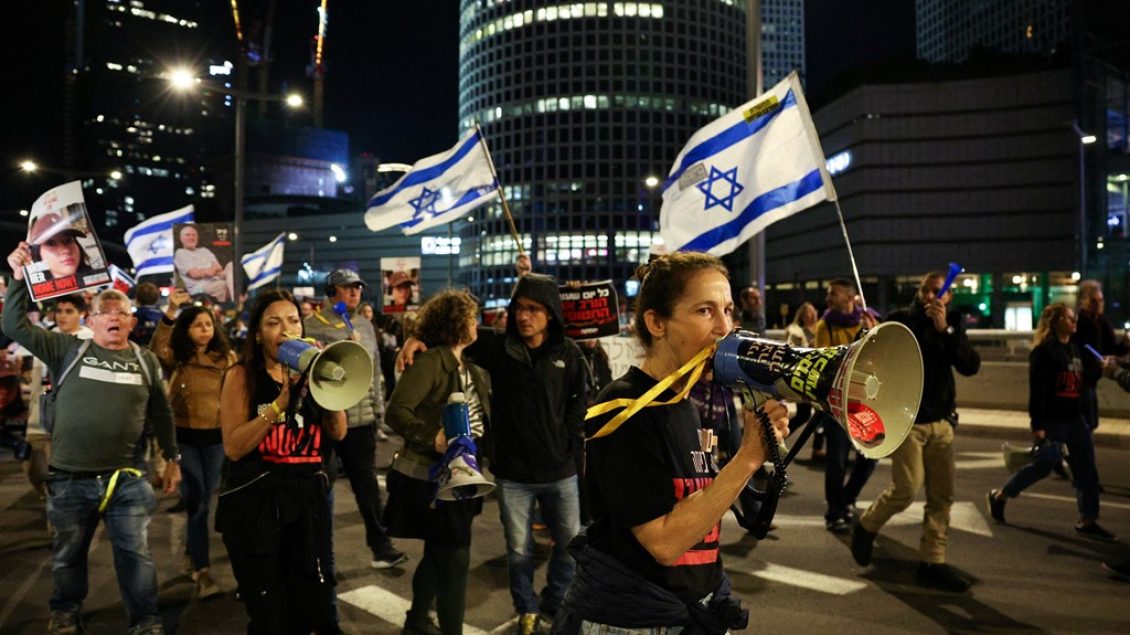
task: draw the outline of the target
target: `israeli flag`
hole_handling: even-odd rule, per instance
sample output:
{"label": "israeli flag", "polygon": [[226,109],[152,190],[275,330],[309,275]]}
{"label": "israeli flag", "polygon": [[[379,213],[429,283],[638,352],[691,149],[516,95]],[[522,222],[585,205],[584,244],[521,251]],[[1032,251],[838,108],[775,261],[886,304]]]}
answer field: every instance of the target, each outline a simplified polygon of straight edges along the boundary
{"label": "israeli flag", "polygon": [[768,92],[723,116],[696,132],[677,157],[663,188],[660,229],[666,245],[672,251],[705,251],[719,256],[729,253],[771,224],[825,200],[836,200],[836,195],[797,74],[793,72]]}
{"label": "israeli flag", "polygon": [[399,225],[407,236],[415,234],[433,226],[451,222],[477,207],[495,200],[493,193],[498,189],[481,131],[477,127],[466,135],[451,149],[443,153],[427,157],[414,164],[411,170],[390,187],[375,194],[369,202],[364,219],[370,230],[378,231]]}
{"label": "israeli flag", "polygon": [[256,251],[241,258],[241,262],[247,277],[246,291],[250,291],[258,288],[274,280],[280,276],[284,259],[285,235],[281,233],[263,247]]}
{"label": "israeli flag", "polygon": [[124,238],[127,250],[133,260],[136,277],[152,274],[173,272],[174,243],[172,228],[175,223],[194,223],[194,207],[190,205],[180,209],[150,218],[126,231]]}

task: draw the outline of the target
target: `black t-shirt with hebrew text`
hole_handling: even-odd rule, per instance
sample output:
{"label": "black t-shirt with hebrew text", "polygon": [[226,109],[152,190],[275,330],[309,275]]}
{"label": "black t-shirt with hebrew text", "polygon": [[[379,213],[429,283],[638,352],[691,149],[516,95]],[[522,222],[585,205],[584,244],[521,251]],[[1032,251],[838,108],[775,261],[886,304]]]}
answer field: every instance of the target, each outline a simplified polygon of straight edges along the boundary
{"label": "black t-shirt with hebrew text", "polygon": [[[724,576],[719,551],[719,524],[672,566],[662,566],[639,544],[630,529],[670,513],[677,502],[713,483],[714,473],[709,458],[701,449],[699,438],[700,418],[692,402],[684,400],[674,405],[643,408],[612,434],[589,442],[586,449],[586,479],[591,497],[591,509],[594,520],[588,531],[591,545],[615,558],[643,576],[689,602],[697,601],[716,590]],[[626,374],[605,388],[595,402],[639,397],[658,382],[633,366]],[[586,422],[586,436],[591,436],[614,416],[613,412]],[[668,401],[675,395],[665,390],[655,401]]]}

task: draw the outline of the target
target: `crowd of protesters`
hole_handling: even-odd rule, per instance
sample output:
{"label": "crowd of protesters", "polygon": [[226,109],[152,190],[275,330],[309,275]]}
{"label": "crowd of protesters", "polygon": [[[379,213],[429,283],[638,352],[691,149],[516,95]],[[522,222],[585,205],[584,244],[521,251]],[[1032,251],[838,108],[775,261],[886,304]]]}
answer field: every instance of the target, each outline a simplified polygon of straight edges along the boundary
{"label": "crowd of protesters", "polygon": [[[744,288],[735,307],[728,271],[713,255],[681,253],[658,256],[637,272],[640,284],[630,329],[645,350],[642,362],[617,378],[600,343],[567,338],[558,283],[520,259],[511,302],[483,319],[477,298],[462,290],[439,290],[417,309],[388,318],[362,301],[368,286],[358,273],[341,268],[325,278],[324,302],[269,288],[227,312],[181,290],[139,284],[132,300],[115,289],[56,298],[42,318],[18,272],[32,255],[23,243],[7,258],[14,275],[4,301],[0,418],[25,422],[19,454],[33,490],[46,502],[47,529],[53,536],[49,634],[81,633],[87,554],[99,520],[108,531],[131,633],[164,633],[157,607],[157,573],[146,539],[157,487],[181,500],[174,508],[186,516],[182,565],[201,601],[232,591],[244,602],[250,633],[338,633],[333,523],[335,478],[340,470],[350,483],[374,570],[412,566],[393,540],[423,540],[423,556],[415,565],[404,635],[462,633],[474,522],[483,500],[436,501],[435,466],[448,448],[441,414],[452,393],[461,393],[468,406],[471,436],[493,483],[505,536],[509,586],[519,633],[650,633],[690,626],[709,634],[745,627],[748,611],[732,596],[719,552],[721,517],[732,508],[745,529],[761,507],[745,484],[763,478],[768,453],[760,419],[768,420],[779,440],[814,417],[825,471],[826,529],[851,536],[851,554],[860,565],[870,565],[875,534],[925,486],[927,501],[917,581],[923,585],[961,593],[971,584],[945,562],[954,484],[953,438],[957,411],[953,372],[972,376],[981,365],[937,273],[925,275],[910,306],[888,316],[911,329],[922,351],[927,380],[917,422],[894,458],[893,483],[862,513],[854,504],[876,463],[857,453],[839,423],[804,403],[790,420],[784,404],[771,399],[754,410],[743,408],[733,391],[708,380],[660,389],[657,385],[736,325],[763,336],[766,326],[759,289]],[[1117,339],[1104,317],[1101,286],[1084,280],[1077,313],[1062,303],[1045,309],[1032,353],[1031,422],[1037,442],[1063,442],[1079,495],[1078,533],[1102,540],[1115,538],[1098,524],[1100,487],[1091,434],[1099,422],[1095,386],[1104,373],[1130,392],[1130,343]],[[345,411],[325,410],[279,356],[282,343],[304,337],[323,347],[348,338],[365,348],[375,365],[366,397]],[[848,280],[833,280],[828,286],[825,312],[805,302],[786,331],[790,346],[850,346],[881,321]],[[1045,452],[987,499],[992,518],[1004,523],[1005,502],[1054,469]],[[656,402],[622,422],[610,411],[585,421],[588,406],[647,394]],[[545,589],[534,589],[533,527],[546,527],[553,541]],[[210,573],[213,526],[227,551],[238,588],[224,590]],[[376,447],[393,433],[404,440],[388,472],[386,503],[377,480]],[[1130,577],[1130,563],[1104,563],[1115,576]],[[717,446],[702,443],[705,428],[721,441]],[[1084,343],[1100,353],[1100,360],[1081,352]]]}

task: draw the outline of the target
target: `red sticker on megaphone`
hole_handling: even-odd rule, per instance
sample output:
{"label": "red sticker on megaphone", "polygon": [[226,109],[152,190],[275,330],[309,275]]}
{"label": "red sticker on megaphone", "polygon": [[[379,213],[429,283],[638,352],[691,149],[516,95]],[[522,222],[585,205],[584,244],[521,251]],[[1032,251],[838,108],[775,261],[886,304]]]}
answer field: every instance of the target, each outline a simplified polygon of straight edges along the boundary
{"label": "red sticker on megaphone", "polygon": [[885,438],[885,427],[879,415],[875,410],[860,402],[850,402],[849,407],[848,424],[851,437],[863,445],[869,447],[873,447],[882,443]]}

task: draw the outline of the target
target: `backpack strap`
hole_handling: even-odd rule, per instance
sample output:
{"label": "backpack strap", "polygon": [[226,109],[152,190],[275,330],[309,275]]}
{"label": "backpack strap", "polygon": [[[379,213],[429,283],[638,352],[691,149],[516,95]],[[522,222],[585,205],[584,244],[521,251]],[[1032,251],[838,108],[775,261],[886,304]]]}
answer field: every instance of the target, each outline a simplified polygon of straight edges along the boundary
{"label": "backpack strap", "polygon": [[51,391],[57,391],[65,379],[84,354],[89,348],[91,340],[86,338],[82,343],[75,351],[74,356],[69,358],[70,362],[66,365],[64,370],[57,379],[53,378]]}
{"label": "backpack strap", "polygon": [[151,374],[148,365],[142,355],[141,347],[133,341],[129,341],[129,344],[135,355],[139,363],[140,368],[148,387],[151,383]]}

